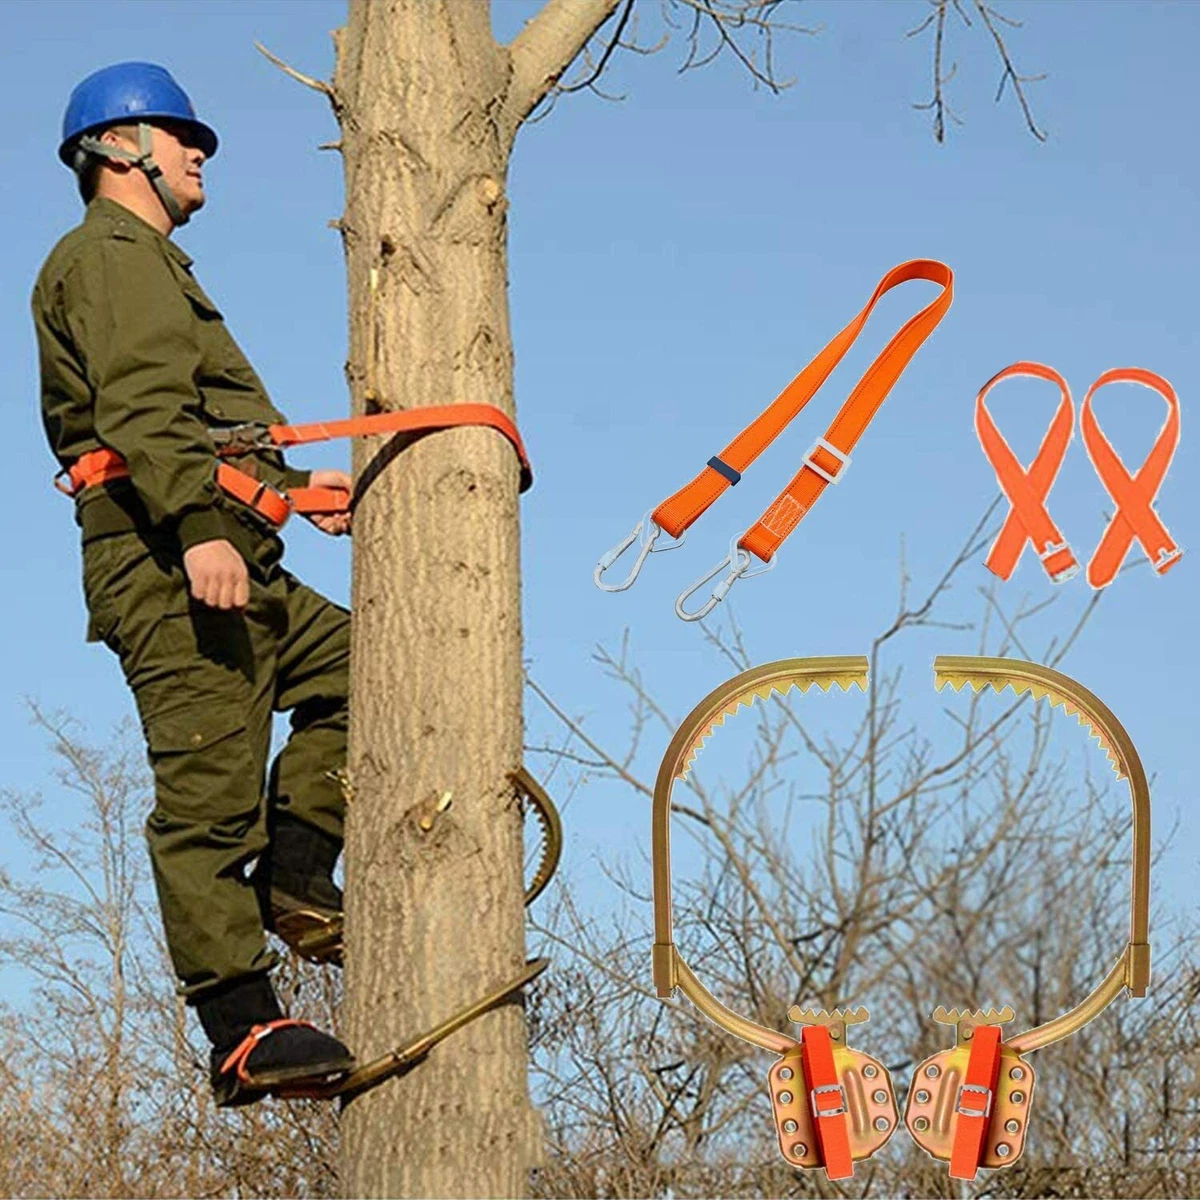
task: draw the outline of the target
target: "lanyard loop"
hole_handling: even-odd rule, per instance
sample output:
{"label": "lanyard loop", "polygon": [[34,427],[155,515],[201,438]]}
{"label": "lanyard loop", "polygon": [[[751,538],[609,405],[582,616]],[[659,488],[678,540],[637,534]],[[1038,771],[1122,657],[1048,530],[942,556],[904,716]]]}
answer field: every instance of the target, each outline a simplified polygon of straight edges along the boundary
{"label": "lanyard loop", "polygon": [[[1006,367],[985,384],[976,397],[975,428],[983,450],[1010,505],[1004,524],[985,561],[985,566],[1002,579],[1009,580],[1027,544],[1031,544],[1052,582],[1061,583],[1077,574],[1079,566],[1063,535],[1050,517],[1045,503],[1060,469],[1073,434],[1074,412],[1068,384],[1058,372],[1038,362],[1021,361]],[[1062,397],[1029,469],[1024,469],[993,420],[984,400],[992,388],[1003,380],[1018,376],[1039,378],[1057,384]]]}
{"label": "lanyard loop", "polygon": [[[1087,567],[1088,582],[1097,590],[1112,582],[1135,540],[1140,543],[1157,575],[1165,574],[1183,554],[1152,506],[1175,453],[1180,437],[1180,405],[1172,385],[1158,374],[1139,368],[1118,368],[1103,373],[1089,389],[1081,408],[1080,423],[1084,444],[1099,477],[1117,507]],[[1157,392],[1167,404],[1167,415],[1146,460],[1132,476],[1101,429],[1093,411],[1092,397],[1101,387],[1118,382],[1134,383]]]}

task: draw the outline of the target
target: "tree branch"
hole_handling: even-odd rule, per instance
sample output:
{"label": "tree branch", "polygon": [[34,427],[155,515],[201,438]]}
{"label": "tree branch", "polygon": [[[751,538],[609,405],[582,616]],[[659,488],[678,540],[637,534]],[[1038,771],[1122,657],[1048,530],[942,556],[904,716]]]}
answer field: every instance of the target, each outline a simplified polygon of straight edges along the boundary
{"label": "tree branch", "polygon": [[260,43],[256,41],[253,46],[266,57],[269,61],[294,80],[313,90],[323,93],[333,101],[335,96],[332,86],[328,82],[306,75],[292,67],[270,51]]}
{"label": "tree branch", "polygon": [[594,34],[617,10],[620,0],[548,0],[543,8],[509,44],[512,77],[510,103],[514,130],[547,95]]}

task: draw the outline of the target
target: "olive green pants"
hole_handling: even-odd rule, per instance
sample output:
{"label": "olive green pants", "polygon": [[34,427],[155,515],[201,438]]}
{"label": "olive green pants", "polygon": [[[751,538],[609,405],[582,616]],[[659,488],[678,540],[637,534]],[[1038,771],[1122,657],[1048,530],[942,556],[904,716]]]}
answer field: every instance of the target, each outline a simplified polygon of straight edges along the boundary
{"label": "olive green pants", "polygon": [[[215,611],[190,598],[177,545],[127,533],[90,541],[83,547],[84,587],[90,615],[89,640],[104,640],[117,655],[138,707],[155,781],[155,805],[145,828],[169,951],[184,993],[193,997],[215,984],[274,965],[247,868],[268,844],[271,817],[280,811],[341,839],[344,801],[335,773],[344,766],[346,754],[350,614],[299,582],[279,566],[282,544],[264,536],[249,563],[250,603],[243,612]],[[291,711],[291,733],[266,779],[274,711]]]}

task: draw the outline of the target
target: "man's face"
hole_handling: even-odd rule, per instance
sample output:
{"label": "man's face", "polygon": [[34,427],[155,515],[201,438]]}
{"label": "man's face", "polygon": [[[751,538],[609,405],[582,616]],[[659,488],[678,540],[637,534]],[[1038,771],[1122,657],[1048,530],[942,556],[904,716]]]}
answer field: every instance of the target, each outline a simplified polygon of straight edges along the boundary
{"label": "man's face", "polygon": [[152,125],[152,155],[162,171],[164,178],[184,212],[190,215],[206,203],[201,172],[206,155],[195,143],[189,126],[170,122]]}
{"label": "man's face", "polygon": [[[151,155],[161,170],[163,177],[184,213],[190,216],[206,203],[201,173],[206,154],[195,143],[193,131],[185,124],[165,120],[151,125]],[[140,149],[137,139],[121,135],[115,130],[110,130],[103,136],[114,144],[137,153]]]}

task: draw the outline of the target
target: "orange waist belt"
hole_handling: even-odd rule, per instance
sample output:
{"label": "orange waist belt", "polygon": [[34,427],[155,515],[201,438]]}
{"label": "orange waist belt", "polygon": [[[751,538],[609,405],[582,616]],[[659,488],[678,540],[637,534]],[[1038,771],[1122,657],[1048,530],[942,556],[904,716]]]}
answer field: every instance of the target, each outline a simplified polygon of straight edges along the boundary
{"label": "orange waist belt", "polygon": [[[721,601],[739,578],[749,578],[773,568],[775,552],[829,485],[839,482],[850,462],[852,450],[907,365],[949,309],[953,295],[953,272],[942,262],[918,259],[895,266],[880,281],[865,307],[795,378],[774,401],[690,482],[639,521],[630,535],[602,557],[593,572],[596,585],[604,591],[620,591],[632,586],[649,554],[680,546],[689,527],[727,490],[802,410],[854,343],[879,300],[891,289],[911,280],[926,280],[942,286],[939,295],[905,324],[882,351],[848,397],[824,436],[816,440],[803,458],[801,469],[754,525],[731,541],[728,556],[676,598],[676,614],[684,620],[699,620]],[[641,542],[631,573],[620,584],[605,583],[602,576],[636,542]],[[728,567],[726,576],[716,584],[707,603],[698,611],[686,612],[683,602]],[[670,545],[654,545],[663,530],[676,540]],[[766,565],[751,572],[752,555]]]}
{"label": "orange waist belt", "polygon": [[[484,404],[460,404],[384,413],[297,426],[256,423],[209,429],[219,456],[265,449],[276,450],[291,446],[348,437],[384,434],[406,435],[400,450],[430,434],[458,426],[485,426],[497,430],[512,444],[521,466],[521,492],[532,486],[532,472],[520,435],[513,421],[497,407]],[[347,512],[353,507],[353,498],[344,488],[304,487],[281,491],[227,463],[217,463],[216,484],[278,528],[294,513],[311,514]],[[55,487],[73,497],[87,487],[131,476],[123,456],[109,449],[103,448],[85,453],[55,478]]]}

